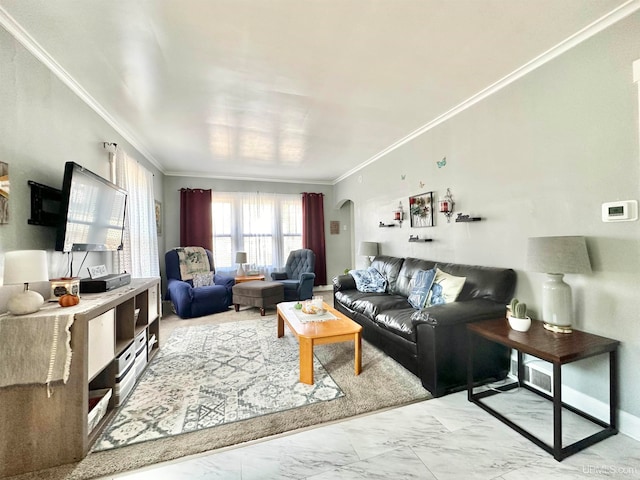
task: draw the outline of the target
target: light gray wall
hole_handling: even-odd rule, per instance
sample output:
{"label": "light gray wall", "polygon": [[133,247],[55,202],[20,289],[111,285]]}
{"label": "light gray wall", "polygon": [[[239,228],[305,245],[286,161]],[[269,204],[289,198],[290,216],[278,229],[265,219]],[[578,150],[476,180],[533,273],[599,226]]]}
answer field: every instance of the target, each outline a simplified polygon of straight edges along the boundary
{"label": "light gray wall", "polygon": [[[543,275],[525,271],[526,240],[529,236],[586,235],[594,271],[592,275],[566,275],[567,282],[573,287],[577,328],[621,340],[621,408],[636,417],[640,416],[640,294],[640,222],[608,223],[601,222],[601,203],[617,200],[639,199],[639,131],[638,90],[632,79],[632,62],[640,57],[640,14],[633,15],[462,113],[335,185],[336,198],[354,201],[356,243],[361,240],[380,241],[383,254],[514,268],[518,274],[517,296],[533,307],[534,315],[540,312]],[[448,223],[440,213],[433,228],[410,228],[407,220],[401,228],[378,228],[378,222],[391,220],[391,213],[401,199],[406,208],[409,196],[432,190],[441,198],[450,186],[457,211],[484,218],[478,223]],[[569,386],[596,399],[607,401],[607,363],[605,357],[581,362],[563,370]],[[410,234],[434,238],[433,243],[407,243]],[[436,163],[446,156],[447,164],[440,169]]]}
{"label": "light gray wall", "polygon": [[[170,176],[165,176],[164,181],[165,202],[164,215],[167,227],[165,237],[166,250],[180,246],[179,229],[179,189],[184,188],[196,188],[209,189],[220,192],[256,192],[290,194],[299,194],[303,192],[324,193],[325,238],[327,265],[327,281],[331,285],[331,279],[350,265],[349,248],[350,243],[348,218],[344,218],[344,211],[335,203],[333,195],[333,186],[318,184],[303,184],[231,180]],[[340,234],[334,235],[330,234],[330,220],[340,220],[341,228]],[[161,260],[163,276],[165,263]]]}
{"label": "light gray wall", "polygon": [[[4,30],[0,28],[0,126],[0,160],[9,164],[10,186],[9,224],[0,225],[0,279],[5,251],[19,249],[43,249],[49,252],[51,278],[58,277],[66,272],[67,256],[54,251],[56,228],[30,225],[26,222],[30,216],[30,189],[26,181],[31,180],[56,188],[61,188],[65,161],[74,161],[105,178],[110,179],[108,155],[101,144],[106,141],[118,143],[133,157],[154,173],[154,185],[157,197],[162,198],[162,174],[130,145],[110,126],[83,102],[76,95]],[[110,264],[106,254],[90,253],[84,265]],[[17,287],[0,287],[0,312],[5,311],[6,298]],[[76,275],[84,254],[75,253],[74,273]],[[159,238],[160,251],[164,251],[163,239]]]}

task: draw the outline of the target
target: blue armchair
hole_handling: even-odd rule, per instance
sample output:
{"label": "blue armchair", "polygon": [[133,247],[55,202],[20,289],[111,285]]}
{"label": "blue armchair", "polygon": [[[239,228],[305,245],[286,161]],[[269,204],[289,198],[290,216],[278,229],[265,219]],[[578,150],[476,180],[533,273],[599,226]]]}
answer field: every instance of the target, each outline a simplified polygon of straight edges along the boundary
{"label": "blue armchair", "polygon": [[165,257],[167,284],[165,299],[172,302],[177,315],[182,318],[193,318],[227,310],[232,303],[232,288],[235,283],[235,278],[216,274],[215,273],[212,251],[206,250],[209,271],[214,272],[213,285],[193,287],[193,280],[183,280],[182,277],[178,249],[173,249],[166,252]]}
{"label": "blue armchair", "polygon": [[284,285],[284,301],[303,300],[312,298],[315,275],[314,271],[315,267],[315,255],[313,251],[308,249],[293,250],[290,253],[285,266],[285,272],[273,272],[271,276],[273,280],[278,281]]}

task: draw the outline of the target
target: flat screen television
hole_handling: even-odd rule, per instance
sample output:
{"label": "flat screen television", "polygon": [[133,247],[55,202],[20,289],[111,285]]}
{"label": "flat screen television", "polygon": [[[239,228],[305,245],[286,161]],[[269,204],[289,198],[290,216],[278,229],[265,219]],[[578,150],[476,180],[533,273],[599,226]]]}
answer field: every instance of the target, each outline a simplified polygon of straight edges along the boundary
{"label": "flat screen television", "polygon": [[122,246],[127,197],[127,192],[114,184],[74,162],[66,162],[62,190],[60,214],[60,222],[58,226],[56,241],[56,250],[64,252],[79,251],[112,251],[121,250]]}

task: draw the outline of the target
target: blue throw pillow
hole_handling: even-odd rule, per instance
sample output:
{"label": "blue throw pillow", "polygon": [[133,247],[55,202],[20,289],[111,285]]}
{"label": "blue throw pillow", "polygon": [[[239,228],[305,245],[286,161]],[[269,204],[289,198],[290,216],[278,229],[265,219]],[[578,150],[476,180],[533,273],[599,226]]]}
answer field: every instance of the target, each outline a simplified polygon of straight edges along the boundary
{"label": "blue throw pillow", "polygon": [[413,285],[408,300],[412,307],[416,309],[422,309],[425,305],[436,274],[435,268],[430,270],[418,270],[412,279]]}
{"label": "blue throw pillow", "polygon": [[353,277],[355,281],[357,290],[361,292],[371,292],[382,293],[386,291],[387,282],[383,275],[374,268],[370,267],[365,270],[350,270],[349,272]]}

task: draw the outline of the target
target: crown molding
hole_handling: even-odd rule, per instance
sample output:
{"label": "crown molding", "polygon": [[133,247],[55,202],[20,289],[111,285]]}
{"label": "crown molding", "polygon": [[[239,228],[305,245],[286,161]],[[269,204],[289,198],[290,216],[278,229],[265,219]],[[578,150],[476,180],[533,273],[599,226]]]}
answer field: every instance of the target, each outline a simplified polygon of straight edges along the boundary
{"label": "crown molding", "polygon": [[188,172],[166,171],[168,172],[163,172],[165,176],[184,177],[193,177],[214,179],[221,180],[241,181],[250,182],[257,182],[280,183],[297,184],[324,185],[333,186],[334,182],[330,180],[289,179],[256,177],[231,176],[227,176],[212,174],[204,174],[201,172]]}
{"label": "crown molding", "polygon": [[126,128],[116,119],[71,76],[14,18],[0,5],[0,25],[5,28],[8,32],[58,78],[74,93],[97,114],[102,118],[159,170],[164,173],[160,164],[143,144]]}
{"label": "crown molding", "polygon": [[[379,152],[361,164],[334,180],[334,185],[343,180],[409,142],[485,99],[564,53],[602,31],[627,17],[640,9],[640,0],[629,0],[623,4],[585,27],[515,70],[462,102]],[[640,65],[635,65],[637,70],[640,70]]]}

